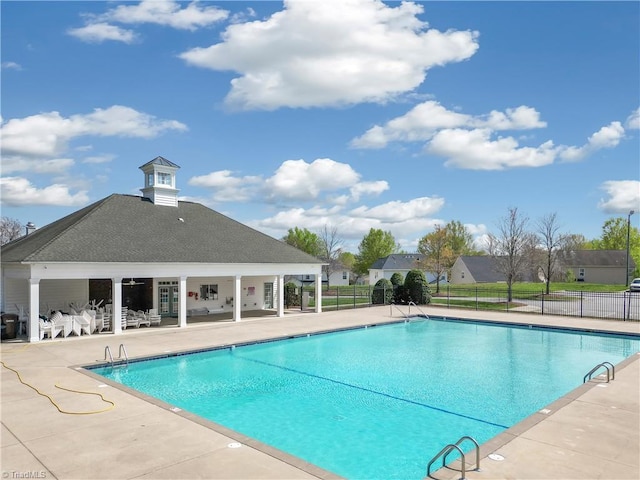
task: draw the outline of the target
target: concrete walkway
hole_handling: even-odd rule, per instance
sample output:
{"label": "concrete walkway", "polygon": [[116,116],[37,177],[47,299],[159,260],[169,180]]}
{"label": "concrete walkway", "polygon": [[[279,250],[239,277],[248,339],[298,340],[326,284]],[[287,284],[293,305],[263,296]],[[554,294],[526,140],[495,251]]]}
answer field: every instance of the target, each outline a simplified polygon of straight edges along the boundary
{"label": "concrete walkway", "polygon": [[[271,316],[246,319],[237,323],[228,321],[200,322],[181,329],[175,327],[127,330],[120,336],[105,334],[35,343],[3,343],[0,348],[2,363],[19,373],[24,382],[50,396],[56,405],[21,382],[15,372],[6,368],[1,369],[1,470],[3,478],[114,479],[150,478],[167,479],[284,479],[339,478],[331,473],[210,422],[184,412],[173,412],[167,405],[126,389],[112,387],[100,377],[79,371],[77,366],[102,362],[107,344],[116,357],[120,343],[125,344],[130,358],[190,350],[397,320],[401,313],[386,306],[318,314],[294,312],[280,318]],[[576,390],[482,446],[481,472],[467,472],[468,479],[640,479],[640,355],[636,354],[616,367],[616,379],[609,384],[597,379]],[[640,323],[520,314],[463,311],[432,307],[421,309],[430,315],[523,323],[528,324],[640,334]],[[446,468],[434,473],[435,478],[460,478],[460,473]],[[98,395],[84,395],[60,389],[55,385],[72,390],[99,393],[116,406],[104,402]],[[504,460],[496,461],[485,458],[490,453],[498,453]]]}

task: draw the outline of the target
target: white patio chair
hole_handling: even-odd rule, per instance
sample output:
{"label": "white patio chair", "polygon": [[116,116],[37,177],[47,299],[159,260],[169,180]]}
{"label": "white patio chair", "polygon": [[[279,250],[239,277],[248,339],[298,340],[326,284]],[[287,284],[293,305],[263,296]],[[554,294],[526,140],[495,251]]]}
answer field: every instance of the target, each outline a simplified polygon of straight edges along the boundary
{"label": "white patio chair", "polygon": [[67,315],[63,315],[60,311],[57,311],[51,316],[50,321],[53,323],[62,328],[62,332],[64,337],[69,336],[73,330],[73,320],[71,316]]}
{"label": "white patio chair", "polygon": [[161,323],[162,317],[157,313],[157,309],[149,309],[148,313],[148,317],[150,324],[150,326],[159,326]]}
{"label": "white patio chair", "polygon": [[41,318],[39,320],[39,332],[40,340],[43,340],[46,335],[51,339],[52,339],[58,336],[63,330],[63,326],[54,323],[50,321],[46,321]]}
{"label": "white patio chair", "polygon": [[149,327],[150,325],[150,321],[148,317],[142,310],[139,310],[134,314],[138,321],[138,327],[145,325],[145,326]]}

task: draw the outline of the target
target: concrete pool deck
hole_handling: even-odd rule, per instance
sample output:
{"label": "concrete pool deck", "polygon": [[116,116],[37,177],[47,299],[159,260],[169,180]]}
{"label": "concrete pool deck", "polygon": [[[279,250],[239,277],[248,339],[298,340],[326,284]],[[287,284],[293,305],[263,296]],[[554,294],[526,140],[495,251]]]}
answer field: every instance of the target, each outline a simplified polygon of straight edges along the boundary
{"label": "concrete pool deck", "polygon": [[[3,364],[19,373],[22,380],[53,398],[57,406],[22,383],[14,371],[2,367],[0,396],[1,442],[0,470],[3,478],[110,479],[156,478],[161,479],[285,479],[340,478],[329,472],[184,412],[173,411],[161,402],[151,402],[145,396],[111,386],[96,376],[78,371],[76,366],[103,363],[106,345],[116,357],[119,345],[124,344],[131,358],[274,338],[400,320],[401,312],[388,306],[316,313],[287,312],[286,316],[245,318],[240,322],[201,320],[184,328],[159,328],[127,330],[121,335],[104,334],[35,343],[1,343],[0,352]],[[546,407],[549,411],[535,414],[481,446],[481,472],[467,471],[467,479],[640,479],[640,355],[635,354],[617,366],[615,379],[608,384],[598,377]],[[640,334],[640,323],[579,318],[469,311],[421,306],[424,312],[435,317],[471,319]],[[440,479],[459,478],[461,473],[442,468],[432,476]],[[56,388],[56,384],[70,390],[99,393],[115,404],[114,408],[95,395],[84,395]],[[497,461],[486,458],[491,452],[501,455],[505,460]]]}

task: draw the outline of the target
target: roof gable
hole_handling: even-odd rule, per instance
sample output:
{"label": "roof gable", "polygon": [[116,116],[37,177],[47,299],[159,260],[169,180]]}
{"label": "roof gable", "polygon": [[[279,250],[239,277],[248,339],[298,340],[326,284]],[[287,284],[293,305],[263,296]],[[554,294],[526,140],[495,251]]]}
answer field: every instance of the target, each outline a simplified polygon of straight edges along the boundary
{"label": "roof gable", "polygon": [[2,247],[2,262],[90,262],[192,263],[288,263],[321,264],[320,260],[284,243],[197,203],[179,201],[177,209],[155,205],[147,199],[138,196],[114,194]]}
{"label": "roof gable", "polygon": [[406,270],[419,269],[420,267],[419,262],[421,262],[424,256],[421,254],[413,253],[415,254],[393,254],[380,258],[373,263],[369,270]]}

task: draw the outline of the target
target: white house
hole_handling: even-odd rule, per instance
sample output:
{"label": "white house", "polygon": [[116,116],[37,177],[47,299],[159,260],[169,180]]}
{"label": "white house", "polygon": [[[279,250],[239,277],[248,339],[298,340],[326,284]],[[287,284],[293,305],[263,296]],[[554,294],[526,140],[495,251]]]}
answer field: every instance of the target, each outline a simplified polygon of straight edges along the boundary
{"label": "white house", "polygon": [[231,311],[235,321],[241,320],[241,311],[271,309],[284,316],[283,287],[284,275],[308,275],[316,279],[316,312],[321,312],[321,261],[303,252],[197,203],[179,201],[176,177],[178,166],[166,159],[158,157],[140,167],[145,176],[141,196],[114,194],[1,247],[0,308],[5,312],[28,312],[28,339],[32,342],[39,341],[39,315],[75,302],[100,301],[113,304],[113,333],[121,333],[121,307],[156,308],[161,314],[177,316],[179,328],[186,326],[188,312],[210,312]]}

